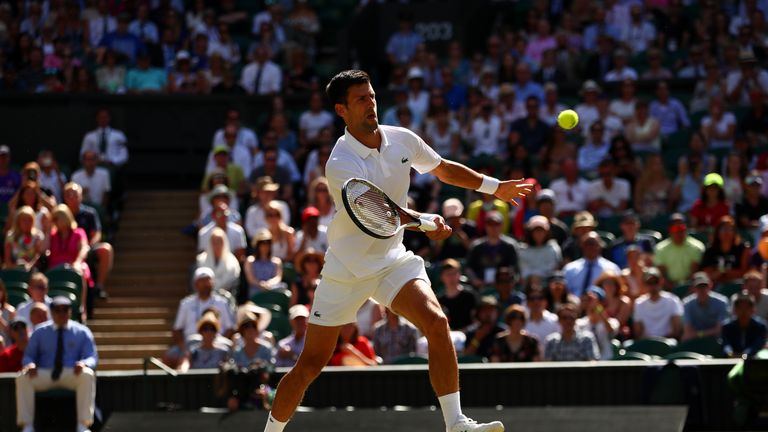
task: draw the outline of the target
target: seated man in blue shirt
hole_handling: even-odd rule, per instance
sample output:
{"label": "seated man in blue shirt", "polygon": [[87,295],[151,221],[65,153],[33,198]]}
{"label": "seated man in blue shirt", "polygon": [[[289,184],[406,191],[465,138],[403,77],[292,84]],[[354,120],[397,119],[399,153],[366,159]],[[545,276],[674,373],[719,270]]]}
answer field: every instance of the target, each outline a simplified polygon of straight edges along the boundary
{"label": "seated man in blue shirt", "polygon": [[93,423],[96,382],[94,371],[97,365],[98,357],[92,333],[87,327],[69,319],[72,311],[72,304],[69,298],[60,296],[54,298],[51,304],[52,320],[42,325],[34,331],[28,343],[22,362],[23,367],[22,372],[16,379],[17,409],[18,414],[17,423],[24,428],[21,432],[33,432],[35,413],[35,392],[59,387],[76,391],[78,426],[77,432],[89,432],[89,426]]}
{"label": "seated man in blue shirt", "polygon": [[755,298],[747,291],[743,291],[734,296],[733,305],[733,310],[734,318],[728,322],[723,326],[721,335],[724,352],[731,357],[753,356],[763,349],[766,343],[768,328],[763,320],[755,315]]}
{"label": "seated man in blue shirt", "polygon": [[722,325],[728,317],[728,300],[720,294],[712,292],[712,281],[705,272],[695,272],[692,277],[692,294],[683,299],[684,311],[684,329],[682,340],[705,337],[720,336]]}

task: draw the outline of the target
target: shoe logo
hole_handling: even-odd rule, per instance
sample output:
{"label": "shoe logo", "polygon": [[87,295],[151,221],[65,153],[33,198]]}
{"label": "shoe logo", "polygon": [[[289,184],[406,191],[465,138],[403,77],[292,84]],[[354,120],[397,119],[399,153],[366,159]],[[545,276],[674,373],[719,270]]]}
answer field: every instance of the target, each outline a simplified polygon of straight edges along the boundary
{"label": "shoe logo", "polygon": [[408,162],[410,160],[406,157],[404,157],[401,159],[401,163],[404,164]]}
{"label": "shoe logo", "polygon": [[321,314],[318,312],[316,310],[313,314],[315,317],[320,318],[321,318]]}

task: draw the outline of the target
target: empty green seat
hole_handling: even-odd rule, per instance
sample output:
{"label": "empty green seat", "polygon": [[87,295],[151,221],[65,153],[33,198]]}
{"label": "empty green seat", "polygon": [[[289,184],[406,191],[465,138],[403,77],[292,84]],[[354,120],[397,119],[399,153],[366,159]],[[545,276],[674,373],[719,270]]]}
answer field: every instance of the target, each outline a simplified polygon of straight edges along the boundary
{"label": "empty green seat", "polygon": [[631,352],[640,353],[652,356],[657,356],[662,357],[672,352],[673,352],[676,342],[672,339],[656,337],[647,338],[634,340],[629,340],[624,343],[623,347],[626,351]]}
{"label": "empty green seat", "polygon": [[30,300],[28,294],[15,291],[8,291],[8,303],[15,307],[19,304],[26,301]]}
{"label": "empty green seat", "polygon": [[716,337],[704,337],[702,338],[698,338],[692,339],[679,343],[674,351],[681,352],[692,352],[710,356],[716,358],[722,358],[726,357],[719,341]]}
{"label": "empty green seat", "polygon": [[19,281],[27,283],[29,281],[30,273],[23,269],[4,269],[0,271],[0,279],[7,284],[12,281]]}
{"label": "empty green seat", "polygon": [[69,281],[56,280],[49,282],[49,295],[53,297],[50,292],[57,291],[61,291],[70,293],[74,294],[78,298],[82,298],[82,291],[79,285]]}
{"label": "empty green seat", "polygon": [[709,356],[693,352],[681,351],[679,352],[674,352],[664,356],[664,359],[671,360],[685,359],[696,360],[706,360],[710,358]]}
{"label": "empty green seat", "polygon": [[686,283],[687,284],[682,284],[672,288],[671,292],[677,296],[682,300],[690,294],[690,285]]}
{"label": "empty green seat", "polygon": [[265,307],[271,305],[279,305],[284,314],[288,312],[291,295],[290,290],[282,288],[277,289],[271,290],[258,293],[251,297],[251,301],[257,305]]}
{"label": "empty green seat", "polygon": [[6,290],[10,293],[11,292],[17,292],[21,294],[28,294],[28,285],[26,282],[18,281],[10,281],[5,283]]}
{"label": "empty green seat", "polygon": [[391,364],[396,365],[405,365],[424,364],[428,364],[428,358],[424,356],[420,355],[413,354],[399,357],[393,360]]}
{"label": "empty green seat", "polygon": [[289,319],[289,317],[284,314],[274,314],[273,312],[272,318],[267,329],[273,333],[276,339],[276,340],[280,340],[290,335],[292,330]]}

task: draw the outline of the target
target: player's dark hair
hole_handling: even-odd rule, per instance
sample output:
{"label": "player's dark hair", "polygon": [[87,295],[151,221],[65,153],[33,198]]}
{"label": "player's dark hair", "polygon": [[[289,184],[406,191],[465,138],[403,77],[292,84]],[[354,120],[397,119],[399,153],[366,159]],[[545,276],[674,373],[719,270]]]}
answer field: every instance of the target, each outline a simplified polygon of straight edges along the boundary
{"label": "player's dark hair", "polygon": [[326,88],[326,93],[330,101],[334,104],[338,104],[347,105],[347,96],[349,87],[360,84],[366,84],[370,83],[370,77],[366,72],[359,70],[347,70],[339,73],[331,79]]}

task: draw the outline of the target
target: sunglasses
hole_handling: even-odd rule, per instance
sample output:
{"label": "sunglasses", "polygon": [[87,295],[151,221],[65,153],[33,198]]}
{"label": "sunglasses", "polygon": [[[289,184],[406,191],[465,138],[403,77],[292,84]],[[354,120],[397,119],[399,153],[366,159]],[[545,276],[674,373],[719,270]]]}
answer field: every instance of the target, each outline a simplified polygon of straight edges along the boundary
{"label": "sunglasses", "polygon": [[215,332],[217,331],[215,327],[213,326],[206,326],[208,325],[201,327],[200,331],[201,333],[206,332]]}

